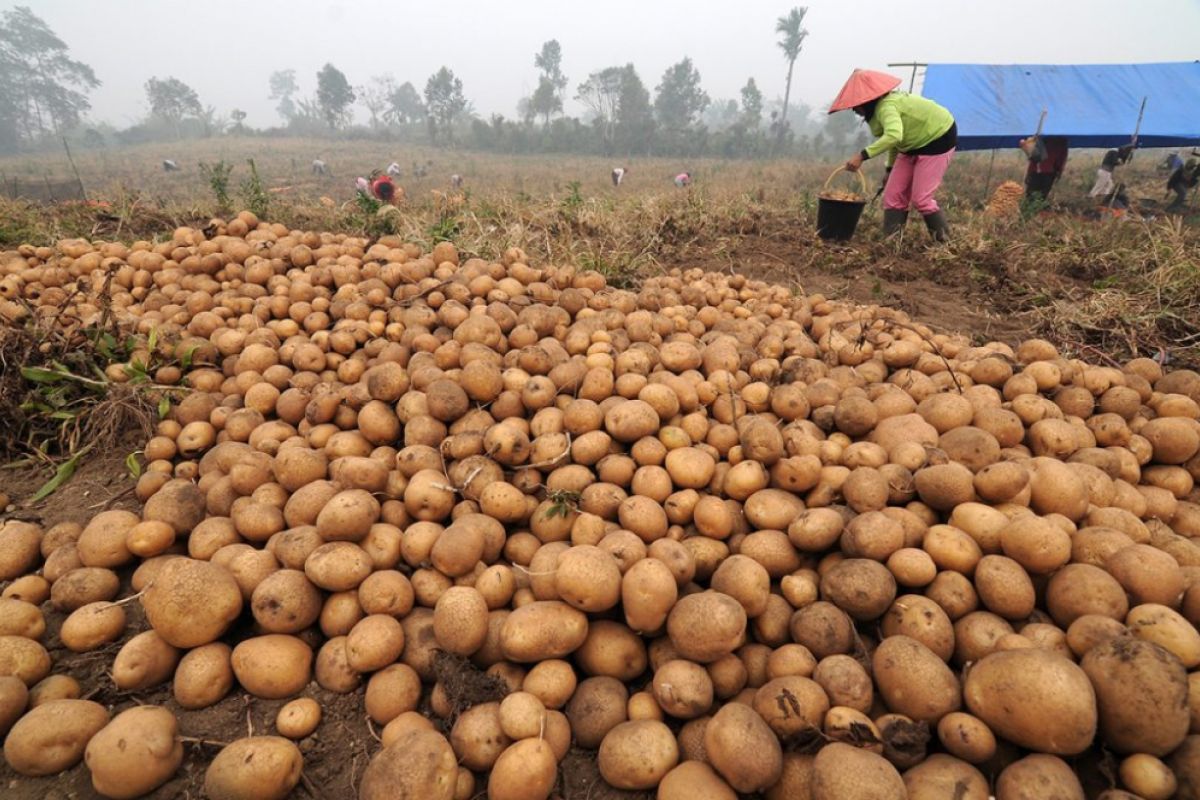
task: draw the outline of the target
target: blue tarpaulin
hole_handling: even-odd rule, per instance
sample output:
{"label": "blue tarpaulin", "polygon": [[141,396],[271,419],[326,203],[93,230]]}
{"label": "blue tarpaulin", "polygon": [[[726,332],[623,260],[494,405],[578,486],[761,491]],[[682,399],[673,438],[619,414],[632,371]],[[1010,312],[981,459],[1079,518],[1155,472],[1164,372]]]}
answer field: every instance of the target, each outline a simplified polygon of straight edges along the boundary
{"label": "blue tarpaulin", "polygon": [[950,109],[958,123],[958,149],[969,150],[1016,147],[1018,139],[1034,133],[1043,109],[1047,112],[1042,134],[1068,136],[1072,147],[1113,147],[1130,142],[1144,97],[1146,104],[1137,142],[1142,147],[1171,147],[1200,144],[1200,62],[1099,65],[1031,65],[929,64],[926,69],[922,94]]}

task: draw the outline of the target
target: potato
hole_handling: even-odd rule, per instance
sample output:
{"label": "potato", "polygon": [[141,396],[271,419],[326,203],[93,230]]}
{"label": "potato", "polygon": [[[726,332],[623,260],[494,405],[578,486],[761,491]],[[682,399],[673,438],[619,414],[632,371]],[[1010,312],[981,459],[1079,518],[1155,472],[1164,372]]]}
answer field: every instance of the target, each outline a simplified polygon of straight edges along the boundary
{"label": "potato", "polygon": [[983,721],[973,715],[956,711],[946,715],[937,723],[937,735],[943,746],[950,754],[971,764],[980,764],[989,760],[995,755],[997,746],[995,736]]}
{"label": "potato", "polygon": [[930,756],[919,764],[907,770],[902,776],[909,800],[936,800],[953,797],[959,800],[989,800],[990,795],[988,782],[980,771],[969,764],[949,755],[938,753]]}
{"label": "potato", "polygon": [[306,697],[290,701],[280,708],[276,718],[276,729],[281,735],[294,740],[302,739],[312,734],[320,723],[322,713],[320,704],[314,699]]}
{"label": "potato", "polygon": [[780,780],[764,793],[765,800],[813,800],[812,788],[815,756],[792,751],[784,754],[783,768]]}
{"label": "potato", "polygon": [[902,595],[896,599],[882,619],[881,632],[886,637],[902,635],[915,639],[933,652],[943,661],[949,661],[954,652],[954,627],[946,613],[937,603],[927,597],[919,595]]}
{"label": "potato", "polygon": [[250,598],[250,607],[255,620],[262,629],[269,633],[296,634],[313,625],[320,616],[322,608],[322,595],[302,571],[292,569],[279,569],[264,578],[254,589]]}
{"label": "potato", "polygon": [[[722,778],[705,762],[688,760],[681,763],[669,771],[659,783],[656,796],[658,800],[695,800],[700,797],[709,800],[737,800],[736,794]],[[803,796],[789,795],[800,800],[804,800]]]}
{"label": "potato", "polygon": [[627,625],[636,632],[647,634],[660,630],[665,624],[669,613],[678,598],[678,584],[669,566],[659,559],[650,557],[638,560],[621,577],[621,602]]}
{"label": "potato", "polygon": [[[546,800],[553,789],[557,776],[557,766],[552,749],[546,741],[534,738],[522,740],[511,745],[499,756],[489,776],[488,783],[488,800]],[[436,797],[432,794],[420,796]]]}
{"label": "potato", "polygon": [[404,638],[403,628],[395,618],[385,614],[367,615],[355,624],[347,635],[346,646],[346,655],[349,666],[359,672],[371,672],[389,665],[396,661],[403,650]]}
{"label": "potato", "polygon": [[243,640],[232,650],[231,665],[236,679],[250,694],[267,699],[282,699],[296,694],[303,690],[310,680],[313,657],[312,651],[304,641],[294,636],[278,634],[269,634]]}
{"label": "potato", "polygon": [[390,665],[372,675],[368,683],[363,702],[369,717],[379,724],[386,724],[401,714],[416,709],[420,703],[422,689],[420,677],[414,669],[406,664],[399,663]]}
{"label": "potato", "polygon": [[204,789],[206,796],[214,800],[284,800],[300,781],[303,765],[303,759],[299,749],[288,739],[275,736],[251,736],[233,741],[218,752],[205,772]]}
{"label": "potato", "polygon": [[112,671],[113,681],[119,689],[137,691],[156,686],[170,679],[180,659],[181,651],[167,643],[155,630],[148,630],[133,637],[125,643],[113,661]]}
{"label": "potato", "polygon": [[1140,752],[1129,757],[1120,762],[1119,773],[1122,783],[1133,792],[1147,800],[1167,800],[1174,795],[1177,787],[1176,777],[1169,767],[1157,758]]}
{"label": "potato", "polygon": [[850,652],[855,643],[857,634],[849,617],[834,605],[824,601],[818,601],[796,611],[788,625],[793,641],[804,646],[818,659],[831,655]]}
{"label": "potato", "polygon": [[600,676],[582,680],[565,708],[577,744],[581,747],[593,749],[598,747],[608,731],[627,719],[627,703],[629,694],[625,685],[615,678]]}
{"label": "potato", "polygon": [[591,545],[570,547],[559,555],[554,578],[554,586],[559,598],[575,608],[588,613],[602,612],[614,607],[621,598],[622,574],[615,559],[608,552]]}
{"label": "potato", "polygon": [[33,523],[10,519],[0,522],[0,582],[12,580],[32,570],[39,561],[42,535],[41,527]]}
{"label": "potato", "polygon": [[29,574],[16,579],[7,585],[0,593],[0,598],[7,599],[21,600],[36,605],[41,605],[50,597],[51,589],[50,581],[41,575]]}
{"label": "potato", "polygon": [[712,706],[714,695],[714,688],[711,676],[701,665],[682,659],[672,659],[660,665],[655,671],[651,686],[654,698],[665,713],[680,719],[692,719],[708,712]]}
{"label": "potato", "polygon": [[82,690],[77,680],[69,675],[58,674],[60,675],[50,675],[40,681],[29,690],[29,707],[32,708],[50,701],[65,699],[79,699],[82,694]]}
{"label": "potato", "polygon": [[192,648],[214,641],[224,633],[240,613],[243,602],[241,590],[229,571],[210,563],[179,557],[166,562],[141,598],[148,622],[168,644],[181,648]]}
{"label": "potato", "polygon": [[207,707],[218,702],[233,688],[234,675],[231,663],[232,649],[224,643],[214,642],[191,650],[183,656],[176,668],[172,687],[176,702],[185,709],[197,709]]}
{"label": "potato", "polygon": [[1035,753],[1010,764],[1001,772],[996,782],[995,793],[996,800],[1084,800],[1085,794],[1078,778],[1067,763],[1055,756]]}
{"label": "potato", "polygon": [[12,635],[31,639],[40,640],[44,634],[46,627],[45,620],[38,606],[32,603],[10,597],[0,598],[0,635]]}
{"label": "potato", "polygon": [[597,761],[601,775],[607,783],[619,789],[644,790],[656,787],[665,775],[677,764],[679,756],[677,742],[670,729],[659,720],[638,720],[619,724],[607,733],[600,745]]}
{"label": "potato", "polygon": [[646,648],[641,638],[623,624],[609,620],[596,620],[589,623],[587,636],[574,655],[575,661],[584,672],[590,675],[608,675],[629,682],[643,673],[647,664]]}
{"label": "potato", "polygon": [[1173,557],[1149,545],[1135,544],[1116,551],[1106,559],[1104,567],[1121,585],[1129,595],[1134,604],[1155,603],[1174,608],[1178,605],[1185,586],[1180,566]]}
{"label": "potato", "polygon": [[93,602],[111,600],[116,597],[120,587],[120,581],[117,575],[110,570],[96,567],[83,567],[71,570],[55,581],[51,588],[51,605],[58,610],[69,612]]}
{"label": "potato", "polygon": [[70,614],[63,622],[60,632],[60,638],[64,646],[75,652],[86,652],[117,640],[124,632],[126,624],[126,615],[123,607],[105,601],[84,605]]}
{"label": "potato", "polygon": [[1131,637],[1119,637],[1102,642],[1091,648],[1082,659],[1081,666],[1094,687],[1099,714],[1100,731],[1106,746],[1119,753],[1146,753],[1159,756],[1169,753],[1188,735],[1190,716],[1187,705],[1188,685],[1186,672],[1176,657],[1156,644]]}
{"label": "potato", "polygon": [[141,521],[137,514],[123,510],[112,510],[102,512],[91,519],[84,528],[76,543],[77,552],[82,563],[87,567],[106,568],[120,567],[133,559],[133,555],[126,546],[126,538],[131,529]]}
{"label": "potato", "polygon": [[1007,619],[1015,620],[1027,618],[1034,610],[1036,598],[1033,584],[1025,570],[1015,560],[999,555],[988,555],[979,560],[975,570],[974,582],[981,601],[988,610]]}
{"label": "potato", "polygon": [[1071,557],[1071,539],[1069,534],[1045,518],[1033,515],[1024,515],[1012,520],[999,533],[1001,547],[1004,554],[1015,561],[1028,572],[1034,574],[1047,574],[1065,565]]}
{"label": "potato", "polygon": [[169,780],[179,768],[183,758],[183,746],[177,734],[176,718],[168,709],[154,706],[139,706],[122,711],[88,741],[84,756],[95,790],[108,798],[135,798],[149,793]]}
{"label": "potato", "polygon": [[968,708],[994,732],[1018,745],[1046,753],[1073,755],[1081,752],[1089,746],[1095,734],[1097,723],[1097,699],[1087,674],[1072,662],[1054,653],[1037,648],[993,652],[970,667],[963,685],[963,696]]}
{"label": "potato", "polygon": [[1071,563],[1057,571],[1047,584],[1045,592],[1045,607],[1059,627],[1067,628],[1076,620],[1085,615],[1101,615],[1122,621],[1128,611],[1128,599],[1120,584],[1106,571],[1090,564],[1079,564]]}
{"label": "potato", "polygon": [[885,613],[894,600],[896,592],[896,581],[888,569],[878,562],[869,559],[847,558],[834,565],[823,574],[820,581],[821,596],[831,602],[857,620],[862,621],[877,619]]}
{"label": "potato", "polygon": [[361,674],[350,666],[347,657],[345,636],[334,636],[323,644],[317,654],[313,671],[318,685],[329,691],[343,694],[355,691],[361,682]]}
{"label": "potato", "polygon": [[820,661],[813,672],[812,679],[819,684],[834,706],[844,706],[866,713],[872,705],[874,691],[871,679],[864,667],[850,655],[829,655]]}
{"label": "potato", "polygon": [[1125,620],[1130,633],[1137,638],[1157,644],[1178,658],[1185,668],[1190,669],[1200,665],[1200,633],[1182,616],[1166,606],[1151,603],[1137,606],[1130,610]]}
{"label": "potato", "polygon": [[473,771],[485,772],[491,769],[501,754],[513,741],[502,729],[499,704],[494,702],[476,704],[462,712],[455,721],[450,733],[450,743],[462,764]]}
{"label": "potato", "polygon": [[738,703],[730,703],[723,706],[705,726],[704,747],[711,765],[735,790],[745,793],[762,791],[776,782],[782,773],[782,752],[778,739],[762,718],[748,706]]}
{"label": "potato", "polygon": [[679,599],[668,616],[667,631],[672,644],[681,656],[702,663],[708,663],[730,653],[744,642],[746,626],[746,613],[740,603],[728,595],[709,590],[695,594],[687,595]]}
{"label": "potato", "polygon": [[904,800],[907,796],[904,780],[892,765],[880,755],[842,743],[836,742],[825,746],[817,752],[813,767],[812,788],[812,800]]}
{"label": "potato", "polygon": [[518,662],[532,662],[550,658],[561,658],[575,651],[586,640],[588,631],[588,619],[583,613],[561,601],[552,600],[531,602],[516,609],[505,619],[500,635],[500,645],[506,659]]}
{"label": "potato", "polygon": [[205,515],[205,496],[192,481],[184,479],[173,479],[164,484],[145,504],[143,516],[146,520],[166,522],[171,525],[177,535],[186,535],[203,520]]}
{"label": "potato", "polygon": [[809,733],[819,730],[831,704],[823,688],[814,681],[798,675],[791,675],[772,679],[757,689],[753,699],[753,707],[780,739]]}
{"label": "potato", "polygon": [[872,661],[875,681],[889,709],[921,722],[935,723],[948,713],[958,710],[961,705],[961,693],[958,680],[943,660],[917,640],[903,635],[886,637],[876,649]]}
{"label": "potato", "polygon": [[22,636],[8,635],[0,635],[0,676],[13,676],[22,680],[29,688],[49,674],[51,663],[50,657],[45,648],[37,642]]}
{"label": "potato", "polygon": [[18,774],[30,777],[51,775],[67,769],[79,762],[90,739],[110,721],[108,711],[100,704],[89,700],[65,699],[44,703],[21,717],[10,729],[4,743],[5,762]]}
{"label": "potato", "polygon": [[15,722],[24,714],[29,702],[29,689],[22,680],[14,676],[0,676],[0,737],[4,736]]}

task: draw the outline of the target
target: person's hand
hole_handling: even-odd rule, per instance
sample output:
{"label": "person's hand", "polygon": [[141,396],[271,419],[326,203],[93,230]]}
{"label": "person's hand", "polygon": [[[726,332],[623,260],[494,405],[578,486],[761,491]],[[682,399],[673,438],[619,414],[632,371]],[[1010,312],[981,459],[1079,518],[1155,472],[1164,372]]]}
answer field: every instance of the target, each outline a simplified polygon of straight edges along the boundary
{"label": "person's hand", "polygon": [[852,172],[856,172],[860,169],[863,162],[862,153],[857,153],[845,162],[845,169]]}

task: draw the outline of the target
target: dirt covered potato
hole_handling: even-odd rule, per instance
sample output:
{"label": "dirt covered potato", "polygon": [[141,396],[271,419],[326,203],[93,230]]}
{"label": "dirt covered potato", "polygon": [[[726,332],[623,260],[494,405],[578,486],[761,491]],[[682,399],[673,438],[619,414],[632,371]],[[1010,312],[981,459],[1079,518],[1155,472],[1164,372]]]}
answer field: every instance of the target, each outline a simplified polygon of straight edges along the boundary
{"label": "dirt covered potato", "polygon": [[1073,755],[1081,752],[1091,744],[1097,725],[1097,697],[1088,675],[1078,665],[1059,655],[1042,649],[1018,649],[992,653],[974,664],[968,671],[963,686],[963,696],[968,708],[994,732],[1018,745],[1045,753]]}
{"label": "dirt covered potato", "polygon": [[89,740],[84,753],[85,762],[91,774],[93,788],[106,797],[122,799],[138,797],[149,793],[170,779],[183,761],[183,746],[177,735],[176,717],[168,709],[154,706],[139,706],[121,712]]}
{"label": "dirt covered potato", "polygon": [[213,564],[192,559],[178,558],[165,563],[141,599],[149,623],[169,645],[184,648],[196,647],[214,641],[224,633],[241,612],[243,602],[241,590],[229,571]]}
{"label": "dirt covered potato", "polygon": [[434,800],[452,800],[457,782],[458,769],[454,751],[444,736],[431,730],[414,729],[401,736],[373,756],[364,773],[359,786],[359,800],[386,800],[399,796],[419,797]]}
{"label": "dirt covered potato", "polygon": [[290,794],[300,780],[303,764],[303,758],[298,748],[289,739],[273,736],[252,736],[233,741],[218,752],[205,772],[204,791],[211,800],[282,800]]}
{"label": "dirt covered potato", "polygon": [[109,712],[100,704],[89,700],[65,699],[45,703],[33,709],[19,719],[9,731],[4,743],[4,757],[9,766],[19,774],[32,777],[56,774],[72,766],[83,758],[85,749],[91,738],[109,723]]}

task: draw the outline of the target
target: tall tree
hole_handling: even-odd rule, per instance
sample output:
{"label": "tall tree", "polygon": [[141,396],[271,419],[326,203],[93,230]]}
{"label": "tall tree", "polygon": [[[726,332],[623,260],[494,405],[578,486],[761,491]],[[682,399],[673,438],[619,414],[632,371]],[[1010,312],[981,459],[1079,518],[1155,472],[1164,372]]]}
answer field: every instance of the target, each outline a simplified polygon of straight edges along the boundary
{"label": "tall tree", "polygon": [[561,70],[562,54],[561,46],[557,40],[553,39],[543,43],[541,50],[535,56],[535,65],[539,70],[552,84],[559,101],[559,110],[561,110],[562,102],[562,93],[567,84],[568,80]]}
{"label": "tall tree", "polygon": [[620,70],[620,84],[616,112],[616,134],[617,142],[624,151],[629,152],[649,153],[654,131],[654,115],[649,93],[631,62]]}
{"label": "tall tree", "polygon": [[229,114],[233,124],[230,132],[239,134],[247,131],[243,121],[247,118],[247,113],[241,109],[233,108]]}
{"label": "tall tree", "polygon": [[563,110],[563,104],[555,85],[549,77],[542,75],[539,79],[539,83],[537,88],[528,100],[528,111],[531,115],[542,117],[544,126],[549,126],[550,116]]}
{"label": "tall tree", "polygon": [[299,88],[296,78],[296,72],[293,68],[273,72],[269,77],[270,94],[268,98],[279,101],[276,110],[285,122],[289,122],[297,115],[296,104],[292,98]]}
{"label": "tall tree", "polygon": [[343,73],[328,62],[317,74],[317,102],[323,117],[332,130],[348,119],[351,114],[350,107],[356,99],[356,94]]}
{"label": "tall tree", "polygon": [[389,104],[390,95],[397,89],[395,78],[389,74],[384,74],[372,77],[368,83],[355,89],[359,100],[368,111],[370,127],[375,128],[380,127]]}
{"label": "tall tree", "polygon": [[91,108],[86,93],[100,85],[91,67],[69,57],[67,45],[27,6],[17,6],[0,14],[0,148],[15,149],[22,141],[77,125],[83,114]]}
{"label": "tall tree", "polygon": [[405,82],[393,90],[388,98],[388,107],[384,113],[385,119],[392,124],[405,124],[422,122],[426,115],[426,109],[420,95],[411,82]]}
{"label": "tall tree", "polygon": [[173,126],[177,138],[181,136],[180,123],[184,117],[202,118],[205,112],[194,89],[176,78],[170,76],[164,79],[151,77],[144,86],[150,106],[152,116],[160,118]]}
{"label": "tall tree", "polygon": [[794,65],[800,53],[805,39],[808,35],[808,31],[803,27],[803,21],[808,11],[808,7],[794,7],[784,16],[780,17],[777,21],[775,30],[781,37],[777,43],[788,62],[788,67],[781,123],[777,133],[781,140],[787,127],[788,110]]}
{"label": "tall tree", "polygon": [[614,137],[616,117],[623,81],[623,68],[614,66],[591,73],[586,80],[577,87],[577,99],[587,107],[593,116],[593,124],[598,127],[607,153],[611,152]]}
{"label": "tall tree", "polygon": [[742,122],[748,130],[757,130],[761,124],[763,109],[763,96],[753,77],[750,77],[745,85],[741,90]]}
{"label": "tall tree", "polygon": [[675,133],[685,132],[697,122],[700,115],[709,104],[709,97],[700,87],[700,75],[690,58],[685,58],[667,69],[656,91],[654,108],[659,123],[668,131]]}
{"label": "tall tree", "polygon": [[425,87],[424,94],[432,138],[439,141],[444,136],[447,143],[453,143],[453,125],[470,108],[464,94],[462,81],[450,70],[443,65],[438,72],[430,76]]}

